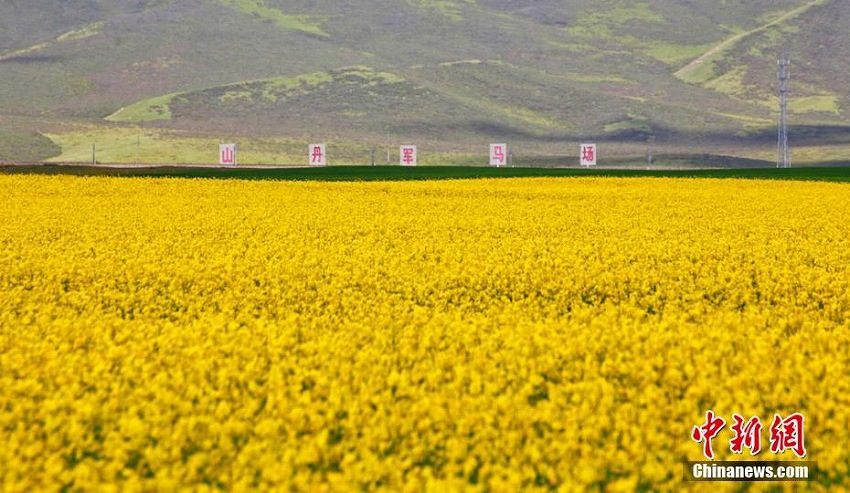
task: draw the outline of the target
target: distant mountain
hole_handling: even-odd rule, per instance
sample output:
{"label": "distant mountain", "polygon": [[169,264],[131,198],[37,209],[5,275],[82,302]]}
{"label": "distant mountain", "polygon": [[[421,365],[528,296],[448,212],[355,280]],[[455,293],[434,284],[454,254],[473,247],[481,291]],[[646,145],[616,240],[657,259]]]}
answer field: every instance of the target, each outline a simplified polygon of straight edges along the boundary
{"label": "distant mountain", "polygon": [[783,53],[792,59],[791,140],[795,143],[839,154],[850,145],[848,77],[850,70],[850,7],[842,0],[732,0],[721,2],[686,0],[539,0],[531,3],[502,0],[376,0],[356,2],[321,0],[8,0],[0,4],[0,158],[47,158],[62,151],[45,137],[95,127],[105,132],[138,128],[191,135],[310,137],[356,141],[384,140],[388,134],[450,148],[498,139],[551,153],[562,142],[590,139],[609,142],[630,153],[649,145],[672,152],[707,152],[765,156],[774,146],[777,109],[776,60]]}

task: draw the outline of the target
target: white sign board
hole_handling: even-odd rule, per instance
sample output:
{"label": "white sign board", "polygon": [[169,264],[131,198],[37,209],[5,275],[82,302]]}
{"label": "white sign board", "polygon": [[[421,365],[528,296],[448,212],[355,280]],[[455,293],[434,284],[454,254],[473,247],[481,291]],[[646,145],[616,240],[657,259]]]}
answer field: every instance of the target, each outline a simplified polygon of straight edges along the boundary
{"label": "white sign board", "polygon": [[309,164],[317,166],[323,166],[327,165],[326,144],[311,144],[309,147]]}
{"label": "white sign board", "polygon": [[597,144],[580,144],[580,165],[585,166],[592,166],[597,164]]}
{"label": "white sign board", "polygon": [[237,165],[236,150],[236,144],[220,144],[219,155],[219,164],[224,166],[225,165]]}
{"label": "white sign board", "polygon": [[498,167],[503,166],[507,164],[507,157],[508,149],[506,144],[494,144],[490,143],[490,165]]}
{"label": "white sign board", "polygon": [[400,164],[403,166],[417,166],[417,146],[413,145],[401,145],[400,148]]}

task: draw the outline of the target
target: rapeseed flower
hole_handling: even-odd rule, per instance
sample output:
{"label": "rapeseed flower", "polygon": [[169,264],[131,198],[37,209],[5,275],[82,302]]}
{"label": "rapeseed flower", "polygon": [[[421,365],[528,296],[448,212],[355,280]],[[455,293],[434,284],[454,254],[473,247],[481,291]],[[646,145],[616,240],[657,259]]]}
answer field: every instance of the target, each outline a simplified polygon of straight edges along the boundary
{"label": "rapeseed flower", "polygon": [[[702,460],[701,446],[689,437],[709,409],[724,417],[804,414],[808,459],[818,461],[822,473],[805,487],[820,490],[848,487],[850,389],[850,187],[841,184],[730,180],[577,178],[517,179],[397,183],[310,183],[21,176],[0,176],[0,444],[1,491],[60,490],[285,490],[482,491],[681,490],[683,460]],[[723,434],[714,443],[719,460],[735,459]],[[708,484],[734,491],[736,484]]]}

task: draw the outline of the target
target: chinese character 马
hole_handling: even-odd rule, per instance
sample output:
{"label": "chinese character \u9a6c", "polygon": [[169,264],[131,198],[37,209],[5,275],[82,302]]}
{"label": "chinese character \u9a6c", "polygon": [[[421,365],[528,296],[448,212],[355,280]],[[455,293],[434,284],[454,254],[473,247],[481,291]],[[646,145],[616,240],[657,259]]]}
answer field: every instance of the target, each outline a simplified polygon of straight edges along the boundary
{"label": "chinese character \u9a6c", "polygon": [[506,144],[490,144],[490,165],[501,166],[506,164],[506,151],[507,147]]}

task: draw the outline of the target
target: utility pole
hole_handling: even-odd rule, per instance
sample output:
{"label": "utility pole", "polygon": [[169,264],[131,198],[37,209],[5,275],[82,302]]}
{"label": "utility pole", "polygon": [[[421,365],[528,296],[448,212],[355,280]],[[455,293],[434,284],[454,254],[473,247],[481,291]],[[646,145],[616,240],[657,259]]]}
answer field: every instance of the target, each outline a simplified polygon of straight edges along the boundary
{"label": "utility pole", "polygon": [[780,117],[778,133],[778,153],[777,168],[790,168],[790,152],[787,133],[787,104],[788,82],[790,78],[790,61],[786,56],[782,56],[778,62],[779,68],[779,73]]}

